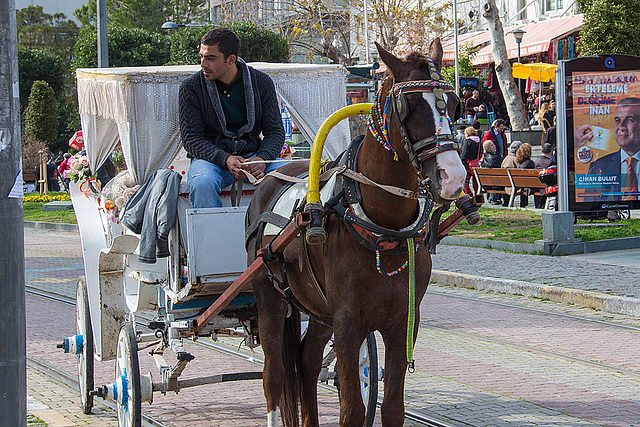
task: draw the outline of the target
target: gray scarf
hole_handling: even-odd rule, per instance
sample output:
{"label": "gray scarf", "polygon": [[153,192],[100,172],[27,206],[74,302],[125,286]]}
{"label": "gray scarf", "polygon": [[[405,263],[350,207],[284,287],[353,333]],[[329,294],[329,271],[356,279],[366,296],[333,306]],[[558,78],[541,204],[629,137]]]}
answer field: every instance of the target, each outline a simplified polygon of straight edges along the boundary
{"label": "gray scarf", "polygon": [[251,76],[247,65],[239,56],[236,61],[240,68],[242,75],[247,113],[247,123],[238,130],[237,135],[227,130],[226,119],[221,104],[218,91],[215,82],[207,80],[207,91],[217,117],[222,129],[223,134],[228,138],[236,138],[252,131],[255,124],[255,103]]}

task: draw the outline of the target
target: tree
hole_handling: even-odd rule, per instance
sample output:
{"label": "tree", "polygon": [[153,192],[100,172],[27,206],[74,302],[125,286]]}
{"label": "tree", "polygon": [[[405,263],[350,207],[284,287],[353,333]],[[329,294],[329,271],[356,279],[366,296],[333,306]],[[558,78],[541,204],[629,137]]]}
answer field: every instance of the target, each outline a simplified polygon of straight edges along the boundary
{"label": "tree", "polygon": [[[332,62],[348,65],[355,63],[355,47],[352,42],[353,31],[351,10],[346,6],[339,6],[326,0],[288,0],[283,5],[284,11],[275,11],[274,15],[279,18],[272,23],[273,27],[286,39],[289,44],[292,55],[309,61],[314,57],[320,57],[329,58]],[[357,6],[353,5],[351,9]]]}
{"label": "tree", "polygon": [[[469,45],[459,47],[458,60],[459,75],[461,76],[480,77],[480,72],[473,68],[471,61],[479,49]],[[442,71],[442,75],[445,81],[449,82],[455,86],[455,66],[448,67],[444,67]]]}
{"label": "tree", "polygon": [[[108,24],[128,28],[141,28],[152,32],[159,31],[162,24],[168,20],[178,23],[191,23],[201,18],[206,12],[206,0],[106,0]],[[83,26],[95,25],[97,13],[96,1],[91,0],[73,13]]]}
{"label": "tree", "polygon": [[[229,23],[229,28],[237,34],[240,40],[240,49],[239,56],[246,61],[279,62],[288,62],[289,52],[286,40],[281,36],[270,30],[265,29],[248,22]],[[199,54],[200,40],[203,34],[213,27],[184,27],[170,34],[171,46],[171,55],[170,64],[199,64]]]}
{"label": "tree", "polygon": [[584,3],[584,21],[581,29],[579,42],[581,55],[616,54],[640,55],[640,28],[638,24],[640,20],[640,0],[594,0]]}
{"label": "tree", "polygon": [[57,103],[54,91],[46,81],[38,80],[33,83],[29,100],[29,104],[26,110],[25,126],[24,131],[26,135],[48,143],[56,138],[57,134]]}
{"label": "tree", "polygon": [[25,109],[29,101],[29,96],[32,90],[32,86],[36,80],[47,81],[48,85],[58,97],[63,96],[64,82],[62,66],[60,57],[50,52],[34,49],[28,49],[18,48],[19,85],[21,110]]}
{"label": "tree", "polygon": [[[170,59],[170,41],[168,37],[138,28],[127,28],[111,26],[108,29],[108,41],[109,65],[113,67],[166,65]],[[82,27],[81,33],[75,46],[75,55],[73,63],[74,68],[97,67],[97,34],[95,28],[91,26]]]}
{"label": "tree", "polygon": [[522,98],[512,75],[512,70],[507,53],[503,27],[499,17],[499,11],[496,6],[495,0],[486,0],[484,7],[484,16],[487,20],[489,24],[489,30],[496,75],[503,95],[505,100],[507,110],[511,123],[512,130],[521,130],[530,128],[528,121],[526,112]]}
{"label": "tree", "polygon": [[370,3],[372,10],[369,18],[375,30],[378,43],[390,51],[404,54],[416,50],[421,50],[428,47],[429,43],[436,37],[440,36],[454,24],[448,17],[452,6],[452,1],[444,1],[440,2],[423,0],[415,2],[409,2],[402,0],[372,0]]}
{"label": "tree", "polygon": [[238,22],[229,24],[229,28],[236,33],[240,40],[240,56],[247,61],[280,62],[289,62],[289,48],[287,42],[284,38],[273,31],[260,27],[253,23],[247,22]]}
{"label": "tree", "polygon": [[79,31],[78,27],[74,21],[66,19],[66,15],[62,13],[50,14],[44,13],[42,6],[27,6],[27,7],[16,11],[17,34],[19,47],[33,50],[36,49],[50,52],[55,54],[63,60],[63,64],[70,64],[73,54],[73,48]]}

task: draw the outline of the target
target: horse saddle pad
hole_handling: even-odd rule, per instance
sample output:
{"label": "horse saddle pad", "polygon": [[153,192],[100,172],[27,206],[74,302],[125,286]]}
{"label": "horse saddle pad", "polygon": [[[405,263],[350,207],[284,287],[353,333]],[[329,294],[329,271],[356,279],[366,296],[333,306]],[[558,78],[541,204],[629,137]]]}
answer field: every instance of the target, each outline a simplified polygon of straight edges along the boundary
{"label": "horse saddle pad", "polygon": [[[275,213],[280,215],[285,218],[290,218],[292,214],[296,202],[302,200],[306,197],[308,190],[308,184],[304,183],[295,183],[283,192],[277,200],[272,211]],[[336,184],[338,174],[334,173],[326,182],[320,190],[320,199],[325,201],[332,197],[334,188]],[[265,227],[264,234],[266,236],[273,236],[278,234],[282,228],[268,222]]]}

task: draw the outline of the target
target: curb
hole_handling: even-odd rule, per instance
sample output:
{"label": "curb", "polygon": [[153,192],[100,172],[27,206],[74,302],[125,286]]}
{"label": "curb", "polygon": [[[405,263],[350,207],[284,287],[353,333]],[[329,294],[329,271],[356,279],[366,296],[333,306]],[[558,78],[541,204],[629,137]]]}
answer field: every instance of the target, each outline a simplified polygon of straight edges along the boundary
{"label": "curb", "polygon": [[63,231],[78,232],[78,228],[77,224],[56,223],[46,222],[28,221],[24,221],[24,227],[27,228],[45,229],[48,230]]}
{"label": "curb", "polygon": [[543,285],[514,280],[485,277],[439,270],[432,270],[431,281],[439,285],[451,286],[521,295],[546,299],[554,302],[571,303],[583,307],[599,310],[603,312],[637,317],[640,316],[640,299],[636,298],[616,296],[602,293],[550,285]]}
{"label": "curb", "polygon": [[560,241],[558,242],[538,241],[534,244],[518,243],[480,239],[466,238],[462,238],[455,236],[447,236],[442,239],[441,244],[450,245],[476,247],[503,250],[509,250],[515,252],[550,255],[567,255],[585,253],[601,252],[613,250],[630,249],[635,249],[640,248],[640,237],[631,237],[581,242]]}

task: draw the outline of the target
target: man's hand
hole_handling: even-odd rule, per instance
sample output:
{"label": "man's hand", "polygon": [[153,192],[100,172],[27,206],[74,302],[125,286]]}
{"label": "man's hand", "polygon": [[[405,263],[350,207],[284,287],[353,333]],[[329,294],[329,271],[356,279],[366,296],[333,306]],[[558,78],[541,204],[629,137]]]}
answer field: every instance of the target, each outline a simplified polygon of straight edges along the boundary
{"label": "man's hand", "polygon": [[226,160],[226,166],[233,176],[237,179],[243,180],[246,176],[242,170],[241,171],[242,163],[245,161],[243,157],[239,156],[229,155]]}
{"label": "man's hand", "polygon": [[578,148],[585,144],[592,139],[594,135],[592,127],[588,124],[577,126],[574,132],[574,148]]}
{"label": "man's hand", "polygon": [[248,162],[262,162],[260,163],[256,163],[247,165],[243,165],[242,168],[253,175],[257,179],[263,178],[266,165],[266,163],[262,163],[265,159],[255,156],[257,157],[252,157],[243,161]]}

